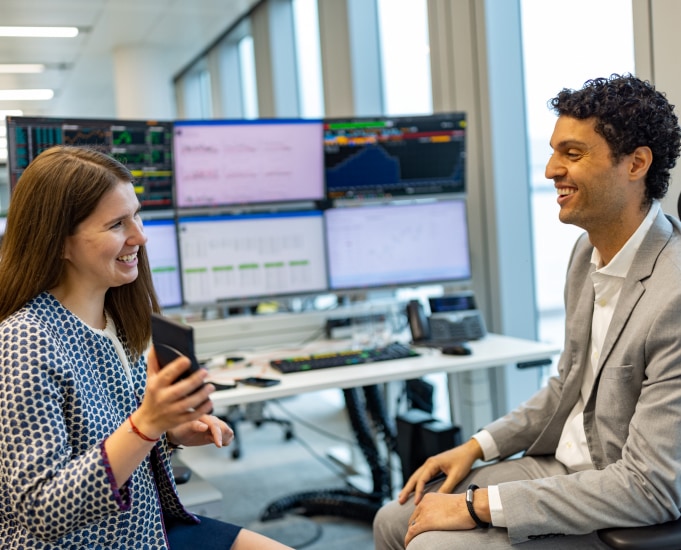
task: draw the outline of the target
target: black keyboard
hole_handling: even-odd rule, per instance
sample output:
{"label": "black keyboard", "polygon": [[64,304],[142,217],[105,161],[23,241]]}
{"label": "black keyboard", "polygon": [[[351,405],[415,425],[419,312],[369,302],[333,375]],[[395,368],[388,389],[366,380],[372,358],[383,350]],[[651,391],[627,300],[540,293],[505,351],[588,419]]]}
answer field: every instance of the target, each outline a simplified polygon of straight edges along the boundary
{"label": "black keyboard", "polygon": [[272,367],[283,373],[289,373],[335,367],[406,358],[419,356],[419,354],[406,345],[395,342],[382,347],[328,352],[274,360],[269,361]]}

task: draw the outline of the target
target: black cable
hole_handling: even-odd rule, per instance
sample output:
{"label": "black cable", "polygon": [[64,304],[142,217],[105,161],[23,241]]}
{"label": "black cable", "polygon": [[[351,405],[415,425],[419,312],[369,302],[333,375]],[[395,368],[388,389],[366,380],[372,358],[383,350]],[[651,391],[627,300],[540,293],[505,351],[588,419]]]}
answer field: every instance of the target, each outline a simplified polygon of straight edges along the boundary
{"label": "black cable", "polygon": [[387,448],[387,454],[382,461],[380,453],[378,456],[382,478],[383,485],[381,492],[387,497],[391,497],[393,488],[390,464],[391,453],[397,453],[397,430],[395,424],[388,416],[381,387],[377,385],[370,385],[363,388],[365,399],[367,409],[373,421],[375,429],[382,434]]}
{"label": "black cable", "polygon": [[294,435],[293,439],[303,447],[310,455],[324,466],[328,468],[331,472],[342,480],[345,480],[346,475],[342,468],[331,460],[321,455],[308,443],[297,435]]}
{"label": "black cable", "polygon": [[372,385],[363,387],[368,411],[377,429],[382,433],[389,451],[393,452],[397,452],[397,430],[395,424],[389,416],[385,404],[382,388],[378,385]]}
{"label": "black cable", "polygon": [[313,431],[330,439],[336,441],[355,447],[358,447],[357,442],[337,435],[331,432],[329,432],[305,420],[288,409],[278,400],[272,400],[267,403],[272,403],[276,405],[287,415],[294,421]]}
{"label": "black cable", "polygon": [[383,503],[380,499],[371,497],[365,493],[350,489],[331,489],[302,492],[280,498],[269,505],[261,514],[260,521],[266,521],[280,518],[289,510],[306,516],[329,515],[359,520],[371,523],[376,513]]}
{"label": "black cable", "polygon": [[323,532],[323,528],[320,524],[314,523],[315,527],[315,532],[314,536],[310,539],[301,544],[297,544],[296,548],[297,550],[303,548],[307,547],[312,544],[318,541],[321,537]]}
{"label": "black cable", "polygon": [[[386,497],[390,497],[391,485],[391,471],[382,464],[380,453],[365,411],[366,399],[361,399],[360,388],[343,389],[349,418],[359,445],[370,468],[373,482],[373,491],[369,493],[350,488],[310,491],[298,493],[281,498],[271,503],[262,513],[261,522],[280,517],[287,511],[294,510],[305,515],[331,515],[359,520],[371,523]],[[369,399],[378,416],[383,414],[373,390],[369,389],[367,393],[371,396]]]}
{"label": "black cable", "polygon": [[[361,450],[357,440],[350,440],[324,430],[304,420],[292,412],[277,400],[272,400],[267,402],[268,404],[273,403],[277,405],[285,415],[290,416],[293,422],[299,423],[309,429],[327,437],[332,440],[338,441],[356,449]],[[293,438],[301,444],[312,456],[318,460],[325,466],[332,466],[332,472],[345,480],[345,473],[339,470],[336,464],[332,461],[320,455],[303,439],[296,433]],[[393,474],[400,474],[401,470],[397,467],[395,467],[389,461],[384,465],[389,471],[391,480]]]}
{"label": "black cable", "polygon": [[[333,474],[344,481],[346,477],[346,472],[332,460],[329,459],[317,452],[306,440],[299,436],[297,431],[292,430],[290,439],[294,440],[304,448],[312,458],[316,460]],[[358,447],[357,442],[343,438],[319,428],[305,421],[283,406],[277,399],[267,401],[265,405],[275,404],[280,408],[283,413],[291,418],[290,422],[300,423],[305,427],[317,432],[331,439],[345,443],[355,448]]]}
{"label": "black cable", "polygon": [[377,445],[366,415],[362,409],[362,405],[367,402],[361,399],[360,394],[361,388],[347,388],[343,390],[350,421],[358,441],[361,450],[370,468],[373,481],[373,492],[382,495],[390,494],[390,485],[389,474],[383,466]]}
{"label": "black cable", "polygon": [[326,331],[326,327],[324,326],[318,329],[309,336],[307,338],[303,339],[300,345],[302,345],[315,340],[320,336],[322,336]]}

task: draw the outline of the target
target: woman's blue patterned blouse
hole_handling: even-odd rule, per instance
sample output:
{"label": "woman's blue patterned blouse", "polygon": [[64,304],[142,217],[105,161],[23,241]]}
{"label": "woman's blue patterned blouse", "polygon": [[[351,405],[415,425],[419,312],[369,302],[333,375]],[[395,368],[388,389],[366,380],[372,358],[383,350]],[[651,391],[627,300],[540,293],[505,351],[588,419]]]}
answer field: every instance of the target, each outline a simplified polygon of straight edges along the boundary
{"label": "woman's blue patterned blouse", "polygon": [[91,329],[61,305],[51,294],[43,292],[0,324],[0,548],[63,549],[79,548],[160,550],[168,547],[163,525],[164,514],[196,523],[197,519],[180,505],[170,467],[170,450],[164,436],[123,487],[117,487],[108,463],[104,442],[138,407],[144,393],[146,378],[146,360],[130,361],[131,381],[127,376],[111,339],[102,332]]}

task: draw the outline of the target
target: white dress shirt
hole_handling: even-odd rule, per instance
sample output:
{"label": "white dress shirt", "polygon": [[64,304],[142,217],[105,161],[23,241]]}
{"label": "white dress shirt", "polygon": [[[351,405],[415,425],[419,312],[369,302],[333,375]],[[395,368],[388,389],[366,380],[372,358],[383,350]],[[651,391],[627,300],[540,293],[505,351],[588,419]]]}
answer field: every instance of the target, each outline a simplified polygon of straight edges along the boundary
{"label": "white dress shirt", "polygon": [[[624,280],[632,264],[636,253],[659,211],[660,205],[658,201],[653,201],[652,206],[640,226],[607,265],[603,265],[600,253],[594,248],[591,260],[596,269],[591,275],[595,293],[591,330],[590,353],[590,368],[585,370],[579,398],[572,410],[564,426],[555,455],[556,459],[564,464],[569,471],[573,472],[593,468],[583,423],[583,412],[594,382],[594,376],[598,366],[602,346],[618,300]],[[498,527],[507,526],[497,485],[490,485],[488,489],[488,493],[492,524]],[[473,436],[478,442],[483,450],[484,460],[493,460],[499,456],[499,452],[493,439],[489,432],[482,430]]]}

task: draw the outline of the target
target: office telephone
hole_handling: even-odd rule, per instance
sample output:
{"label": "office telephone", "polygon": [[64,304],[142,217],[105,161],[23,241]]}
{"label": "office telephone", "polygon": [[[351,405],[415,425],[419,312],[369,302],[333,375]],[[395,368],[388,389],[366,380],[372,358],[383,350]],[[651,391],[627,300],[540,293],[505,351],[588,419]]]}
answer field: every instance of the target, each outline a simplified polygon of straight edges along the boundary
{"label": "office telephone", "polygon": [[407,317],[412,337],[412,342],[417,344],[429,341],[431,336],[430,325],[429,320],[421,303],[417,300],[410,300],[407,306]]}
{"label": "office telephone", "polygon": [[448,297],[430,298],[431,316],[427,315],[423,306],[418,300],[411,300],[407,305],[407,316],[414,344],[436,347],[445,347],[449,345],[479,339],[485,336],[487,332],[481,313],[476,309],[474,299],[471,294]]}

